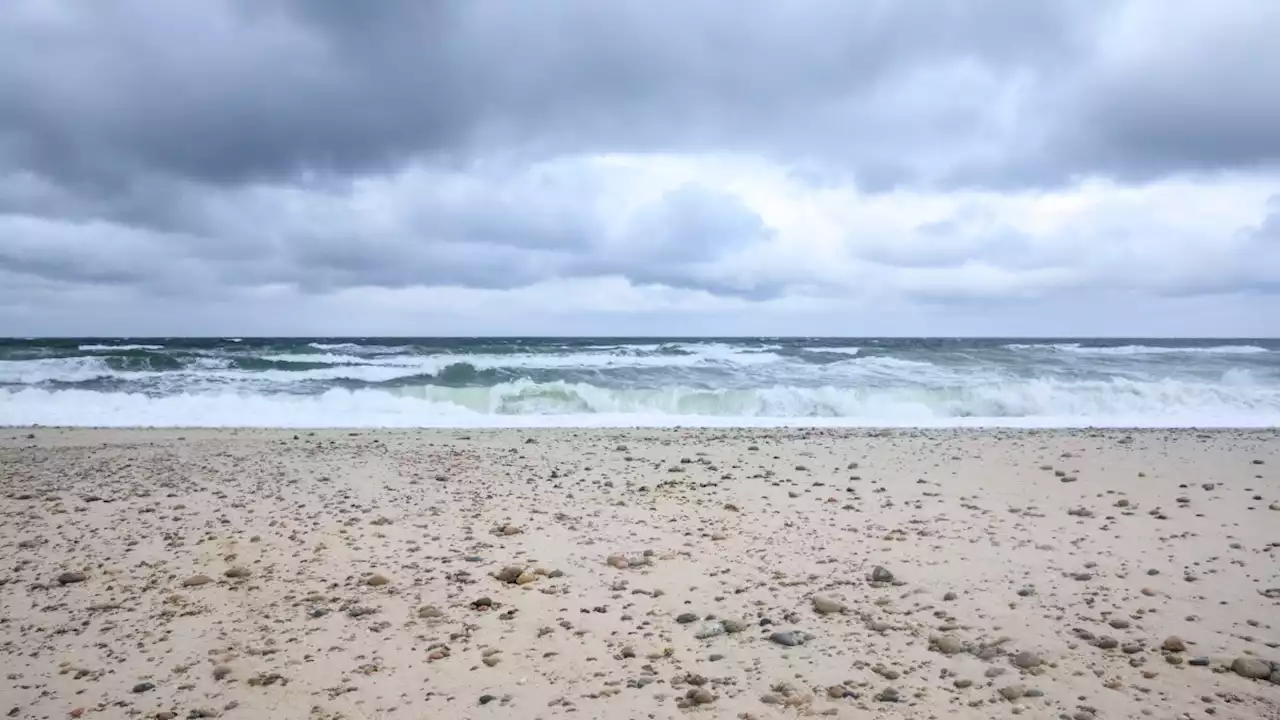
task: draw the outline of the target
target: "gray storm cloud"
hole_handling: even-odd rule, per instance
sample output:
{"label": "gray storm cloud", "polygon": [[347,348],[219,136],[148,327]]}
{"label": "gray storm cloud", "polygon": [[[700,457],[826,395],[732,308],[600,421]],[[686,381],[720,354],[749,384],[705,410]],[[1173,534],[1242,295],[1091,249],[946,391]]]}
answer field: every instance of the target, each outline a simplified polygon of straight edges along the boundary
{"label": "gray storm cloud", "polygon": [[[14,279],[0,295],[82,284],[220,297],[250,286],[287,285],[315,295],[353,287],[451,286],[503,290],[555,279],[607,277],[750,300],[782,298],[806,283],[796,270],[767,272],[730,261],[773,243],[779,232],[735,192],[692,181],[634,203],[620,203],[617,177],[582,159],[612,155],[749,156],[791,171],[791,179],[820,193],[830,182],[862,193],[1043,192],[1091,179],[1133,186],[1179,178],[1273,177],[1280,159],[1280,17],[1280,4],[1257,1],[1195,2],[980,0],[972,3],[720,0],[486,1],[193,0],[181,3],[13,0],[0,14],[0,269]],[[982,261],[994,267],[1061,278],[1062,250],[1033,249],[1026,232],[996,217],[922,219],[914,233],[861,252],[863,262],[922,272]],[[1182,278],[1183,289],[1275,288],[1232,255],[1209,280]],[[1275,248],[1274,214],[1256,229],[1223,227],[1223,237],[1255,233],[1234,248]],[[415,172],[412,184],[390,181]]]}

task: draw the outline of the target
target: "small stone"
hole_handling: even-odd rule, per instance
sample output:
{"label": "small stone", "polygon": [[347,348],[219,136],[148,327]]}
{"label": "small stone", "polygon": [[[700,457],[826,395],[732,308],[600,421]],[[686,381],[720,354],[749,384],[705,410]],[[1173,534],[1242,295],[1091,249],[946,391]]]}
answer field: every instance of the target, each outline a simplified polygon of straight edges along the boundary
{"label": "small stone", "polygon": [[1196,657],[1189,660],[1188,663],[1191,666],[1200,667],[1204,667],[1209,666],[1211,661],[1208,657]]}
{"label": "small stone", "polygon": [[416,614],[419,619],[430,619],[443,617],[444,613],[440,609],[433,605],[429,605],[419,608]]}
{"label": "small stone", "polygon": [[749,626],[746,622],[740,619],[732,618],[725,618],[721,623],[726,633],[731,634],[736,634],[745,631]]}
{"label": "small stone", "polygon": [[1119,646],[1118,640],[1109,636],[1100,636],[1095,642],[1096,647],[1106,650],[1113,649]]}
{"label": "small stone", "polygon": [[1178,653],[1184,652],[1188,649],[1185,643],[1179,636],[1170,636],[1162,642],[1162,649],[1167,652]]}
{"label": "small stone", "polygon": [[801,633],[796,631],[787,631],[783,632],[776,632],[771,634],[769,639],[773,642],[780,645],[792,647],[803,645],[806,640],[805,636]]}
{"label": "small stone", "polygon": [[206,575],[200,574],[196,575],[192,576],[183,581],[183,586],[188,587],[196,587],[208,584],[214,581]]}
{"label": "small stone", "polygon": [[689,624],[697,621],[700,617],[695,613],[687,612],[677,615],[676,622],[682,624]]}
{"label": "small stone", "polygon": [[957,638],[951,635],[942,635],[931,638],[930,642],[931,646],[939,652],[945,655],[953,655],[958,654],[964,651],[964,644]]}
{"label": "small stone", "polygon": [[874,696],[876,701],[883,702],[899,702],[901,697],[899,691],[892,687],[886,687]]}
{"label": "small stone", "polygon": [[950,591],[945,593],[943,597],[943,601],[953,601],[957,599],[957,595],[954,591]]}
{"label": "small stone", "polygon": [[615,554],[608,556],[606,561],[608,565],[617,569],[627,569],[631,563],[622,555]]}
{"label": "small stone", "polygon": [[525,585],[533,582],[538,579],[539,575],[533,572],[526,571],[522,573],[516,578],[515,583],[518,585]]}
{"label": "small stone", "polygon": [[1231,666],[1231,670],[1240,676],[1252,679],[1261,679],[1268,678],[1272,672],[1271,666],[1267,661],[1256,658],[1241,656],[1235,659]]}
{"label": "small stone", "polygon": [[712,703],[715,699],[714,695],[709,689],[702,687],[693,692],[694,693],[688,697],[696,704],[703,705]]}
{"label": "small stone", "polygon": [[364,584],[371,587],[377,587],[387,585],[390,581],[386,576],[377,573],[373,573],[365,579]]}
{"label": "small stone", "polygon": [[235,566],[224,571],[224,576],[231,579],[242,579],[247,578],[251,575],[251,571],[249,569],[242,566]]}
{"label": "small stone", "polygon": [[218,665],[213,668],[212,674],[215,681],[220,681],[231,675],[232,670],[229,666],[223,665]]}
{"label": "small stone", "polygon": [[482,663],[489,667],[493,667],[500,663],[501,659],[499,655],[493,654],[495,655],[489,655],[482,658]]}
{"label": "small stone", "polygon": [[132,688],[132,692],[136,694],[144,693],[156,688],[155,684],[151,682],[141,682],[136,684]]}
{"label": "small stone", "polygon": [[524,574],[525,570],[524,566],[510,565],[501,569],[495,577],[500,582],[510,584],[516,583],[520,577]]}
{"label": "small stone", "polygon": [[1113,628],[1118,629],[1128,629],[1131,625],[1130,621],[1124,618],[1115,617],[1110,619],[1108,624]]}
{"label": "small stone", "polygon": [[700,639],[707,639],[725,634],[726,630],[723,622],[715,622],[704,625],[695,632],[695,638]]}
{"label": "small stone", "polygon": [[888,583],[893,582],[895,578],[892,573],[882,566],[877,565],[873,569],[870,575],[871,582]]}
{"label": "small stone", "polygon": [[484,694],[479,697],[478,702],[479,705],[486,705],[498,698],[490,694]]}
{"label": "small stone", "polygon": [[75,571],[71,572],[65,572],[59,575],[56,580],[60,585],[65,585],[83,582],[87,579],[87,575],[82,572]]}
{"label": "small stone", "polygon": [[722,541],[727,540],[728,536],[723,532],[716,532],[711,535],[711,539],[714,541]]}
{"label": "small stone", "polygon": [[1011,659],[1014,666],[1025,670],[1040,666],[1043,662],[1041,658],[1036,654],[1028,651],[1023,651],[1018,653]]}
{"label": "small stone", "polygon": [[847,612],[847,607],[843,602],[827,596],[817,595],[812,598],[812,604],[815,611],[820,614],[837,614]]}
{"label": "small stone", "polygon": [[966,689],[972,686],[973,682],[972,680],[960,678],[955,680],[952,684],[958,689]]}
{"label": "small stone", "polygon": [[1018,684],[1007,686],[1000,689],[999,693],[1005,700],[1012,701],[1016,700],[1025,696],[1027,691],[1024,685]]}

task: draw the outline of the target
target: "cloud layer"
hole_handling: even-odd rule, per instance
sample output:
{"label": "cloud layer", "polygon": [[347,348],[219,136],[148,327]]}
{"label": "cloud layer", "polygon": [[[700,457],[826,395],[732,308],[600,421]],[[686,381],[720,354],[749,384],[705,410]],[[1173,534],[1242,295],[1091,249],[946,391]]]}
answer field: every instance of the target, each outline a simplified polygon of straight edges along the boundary
{"label": "cloud layer", "polygon": [[[341,2],[337,0],[193,0],[181,3],[14,0],[0,21],[0,333],[46,334],[665,332],[705,326],[732,333],[1276,334],[1280,263],[1280,46],[1280,6],[1265,0],[889,2],[710,0]],[[1171,307],[1189,324],[1169,324]]]}

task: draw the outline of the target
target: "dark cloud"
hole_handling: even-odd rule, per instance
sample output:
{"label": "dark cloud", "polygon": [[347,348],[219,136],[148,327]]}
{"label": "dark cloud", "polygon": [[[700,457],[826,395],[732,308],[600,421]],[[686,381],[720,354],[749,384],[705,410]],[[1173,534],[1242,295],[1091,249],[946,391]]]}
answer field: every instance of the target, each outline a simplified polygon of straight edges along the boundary
{"label": "dark cloud", "polygon": [[[350,288],[456,287],[507,290],[556,279],[609,278],[755,301],[778,298],[804,287],[834,293],[841,279],[757,259],[777,232],[736,192],[668,176],[649,185],[595,159],[617,155],[751,157],[781,169],[813,194],[852,185],[862,192],[945,193],[977,188],[1026,193],[1097,178],[1130,185],[1173,177],[1275,172],[1280,156],[1280,5],[1266,0],[1168,4],[1160,0],[900,0],[893,2],[722,0],[379,0],[188,0],[184,2],[11,0],[0,14],[0,272],[55,286],[125,286],[143,295],[226,297],[247,289],[282,286],[319,296]],[[925,297],[1014,296],[1054,269],[1081,267],[1108,287],[1130,284],[1166,293],[1274,288],[1276,215],[1216,256],[1174,258],[1142,277],[1121,250],[1141,243],[1103,228],[1069,251],[993,214],[964,209],[951,218],[926,212],[913,232],[852,242],[848,255]],[[1087,286],[1063,271],[1046,288]]]}
{"label": "dark cloud", "polygon": [[413,158],[456,164],[495,154],[534,157],[590,152],[731,151],[768,154],[784,163],[828,164],[872,189],[934,184],[1035,185],[1097,175],[1144,179],[1172,173],[1273,165],[1280,157],[1280,99],[1268,89],[1280,83],[1280,47],[1269,40],[1280,27],[1280,13],[1266,0],[1231,0],[1205,19],[1207,5],[1174,14],[1149,0],[938,3],[931,0],[874,3],[810,0],[795,4],[729,0],[559,0],[550,3],[389,0],[372,4],[323,0],[204,0],[162,5],[136,0],[101,3],[19,1],[0,21],[0,158],[72,187],[100,193],[148,173],[218,184],[295,177],[303,173],[356,173],[398,166]]}
{"label": "dark cloud", "polygon": [[292,176],[305,172],[355,172],[394,166],[413,156],[458,163],[481,155],[680,150],[760,152],[791,162],[819,160],[852,170],[871,187],[930,181],[952,166],[982,160],[1005,123],[993,105],[1012,83],[1052,82],[1084,59],[1085,41],[1106,2],[1084,6],[1064,0],[864,3],[806,0],[801,6],[727,0],[626,0],[605,6],[590,0],[560,0],[551,3],[388,0],[376,3],[203,0],[159,6],[138,0],[107,3],[27,3],[0,21],[0,91],[6,96],[0,122],[10,160],[70,184],[110,185],[149,172],[220,184]]}

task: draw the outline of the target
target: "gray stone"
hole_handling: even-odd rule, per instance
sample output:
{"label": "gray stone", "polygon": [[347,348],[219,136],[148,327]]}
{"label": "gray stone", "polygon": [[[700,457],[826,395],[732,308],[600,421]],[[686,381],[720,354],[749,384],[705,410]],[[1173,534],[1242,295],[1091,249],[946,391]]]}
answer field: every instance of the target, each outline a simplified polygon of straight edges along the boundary
{"label": "gray stone", "polygon": [[1029,669],[1040,666],[1043,662],[1041,658],[1036,654],[1028,651],[1022,651],[1013,656],[1012,661],[1013,665],[1021,669]]}
{"label": "gray stone", "polygon": [[939,652],[945,655],[954,655],[965,651],[964,643],[957,638],[951,635],[942,635],[931,638],[931,646]]}
{"label": "gray stone", "polygon": [[695,613],[687,612],[677,615],[676,622],[682,624],[689,624],[697,621],[700,617]]}
{"label": "gray stone", "polygon": [[731,618],[725,618],[721,623],[726,633],[731,634],[735,634],[743,632],[749,627],[747,623],[741,619]]}
{"label": "gray stone", "polygon": [[1001,688],[998,693],[1005,699],[1009,701],[1014,701],[1026,695],[1026,687],[1020,684],[1016,684]]}
{"label": "gray stone", "polygon": [[780,645],[792,647],[802,645],[806,642],[806,635],[797,631],[781,631],[771,634],[769,639],[773,642]]}
{"label": "gray stone", "polygon": [[726,630],[725,625],[721,622],[713,622],[704,625],[695,632],[695,638],[700,639],[707,639],[725,634]]}
{"label": "gray stone", "polygon": [[1252,679],[1261,679],[1268,678],[1272,672],[1271,664],[1264,660],[1245,656],[1235,658],[1230,669],[1240,676]]}
{"label": "gray stone", "polygon": [[888,583],[893,582],[895,578],[892,573],[882,566],[877,565],[873,569],[870,575],[871,582],[875,582]]}
{"label": "gray stone", "polygon": [[1167,652],[1176,653],[1186,652],[1187,648],[1185,642],[1177,636],[1170,636],[1162,642],[1162,649]]}
{"label": "gray stone", "polygon": [[898,690],[892,687],[886,687],[875,695],[875,699],[880,702],[900,702],[900,694]]}
{"label": "gray stone", "polygon": [[827,596],[817,595],[812,598],[812,604],[815,611],[820,614],[837,614],[847,612],[847,607],[843,602]]}

